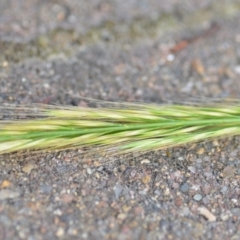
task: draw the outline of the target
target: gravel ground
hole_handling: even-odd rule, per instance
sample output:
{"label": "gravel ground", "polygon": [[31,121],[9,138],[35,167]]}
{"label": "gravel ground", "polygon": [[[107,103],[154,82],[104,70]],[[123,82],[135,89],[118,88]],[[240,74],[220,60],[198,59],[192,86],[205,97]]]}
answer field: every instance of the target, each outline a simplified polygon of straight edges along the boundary
{"label": "gravel ground", "polygon": [[[93,0],[86,1],[70,0],[14,0],[1,0],[0,8],[0,104],[11,103],[21,104],[38,103],[52,103],[72,105],[84,105],[88,104],[80,96],[106,100],[134,102],[138,101],[160,103],[167,100],[181,101],[202,98],[240,98],[240,78],[240,0],[204,0],[200,1],[184,0],[157,1],[151,0],[113,1]],[[110,157],[103,154],[93,158],[76,152],[47,153],[36,156],[30,153],[25,156],[13,155],[1,156],[0,167],[0,239],[125,239],[239,239],[240,231],[240,136],[216,141],[189,145],[141,155]]]}

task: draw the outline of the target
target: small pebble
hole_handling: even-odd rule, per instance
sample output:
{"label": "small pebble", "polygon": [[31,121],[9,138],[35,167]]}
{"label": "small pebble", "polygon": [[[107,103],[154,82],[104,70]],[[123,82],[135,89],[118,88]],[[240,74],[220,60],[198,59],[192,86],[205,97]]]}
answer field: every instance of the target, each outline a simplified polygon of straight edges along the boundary
{"label": "small pebble", "polygon": [[146,195],[148,191],[147,189],[143,189],[143,190],[138,191],[139,195]]}
{"label": "small pebble", "polygon": [[179,207],[183,205],[183,202],[181,198],[180,197],[176,197],[175,201],[174,201],[176,206]]}
{"label": "small pebble", "polygon": [[97,172],[96,171],[95,176],[98,180],[100,178],[100,174]]}
{"label": "small pebble", "polygon": [[236,168],[233,166],[228,166],[226,167],[225,167],[222,173],[222,177],[225,178],[231,177],[234,176],[235,172],[236,172]]}
{"label": "small pebble", "polygon": [[204,148],[200,148],[197,150],[197,154],[202,155],[205,151],[205,149]]}
{"label": "small pebble", "polygon": [[124,212],[128,212],[130,210],[130,206],[126,205],[122,205],[124,206],[122,208]]}
{"label": "small pebble", "polygon": [[198,194],[194,195],[193,199],[196,201],[201,201],[202,199],[202,195],[201,194]]}
{"label": "small pebble", "polygon": [[118,214],[117,218],[120,220],[124,220],[127,216],[127,215],[123,213],[119,213],[121,214]]}
{"label": "small pebble", "polygon": [[22,169],[23,172],[25,173],[29,173],[35,168],[34,164],[28,163],[30,164],[25,165]]}
{"label": "small pebble", "polygon": [[199,214],[205,217],[209,222],[213,222],[216,221],[216,216],[211,213],[207,208],[203,207],[199,207],[198,210]]}
{"label": "small pebble", "polygon": [[92,173],[92,172],[91,168],[88,167],[87,170],[87,172],[90,176]]}
{"label": "small pebble", "polygon": [[180,190],[184,193],[186,193],[189,189],[189,184],[188,183],[184,183],[180,188]]}
{"label": "small pebble", "polygon": [[228,190],[228,186],[224,186],[220,188],[222,189],[219,191],[223,194],[226,194]]}
{"label": "small pebble", "polygon": [[72,202],[74,198],[74,195],[70,194],[63,194],[62,197],[62,201],[66,204],[68,204]]}
{"label": "small pebble", "polygon": [[222,213],[220,217],[222,221],[225,221],[229,219],[229,215],[225,213],[223,213],[223,215]]}
{"label": "small pebble", "polygon": [[45,184],[40,187],[42,193],[46,194],[50,194],[52,191],[52,186],[51,185],[47,185]]}
{"label": "small pebble", "polygon": [[170,189],[168,188],[167,187],[163,193],[164,196],[168,196],[170,193]]}
{"label": "small pebble", "polygon": [[117,182],[113,188],[115,195],[116,198],[118,199],[122,193],[124,189],[122,185],[118,183]]}
{"label": "small pebble", "polygon": [[9,65],[10,64],[6,61],[5,60],[2,64],[3,67],[8,67]]}
{"label": "small pebble", "polygon": [[65,230],[64,229],[60,227],[57,231],[56,234],[57,237],[61,237],[65,234]]}
{"label": "small pebble", "polygon": [[61,216],[62,215],[62,211],[59,209],[55,209],[57,210],[54,210],[53,214],[54,212],[54,216],[55,215]]}
{"label": "small pebble", "polygon": [[1,185],[0,188],[6,188],[10,186],[11,186],[12,183],[10,181],[6,180],[4,180]]}
{"label": "small pebble", "polygon": [[147,159],[145,159],[141,161],[141,164],[149,164],[151,162]]}
{"label": "small pebble", "polygon": [[150,182],[151,180],[151,175],[148,175],[144,176],[141,180],[144,184],[146,184]]}
{"label": "small pebble", "polygon": [[176,57],[172,54],[169,54],[167,57],[167,61],[172,62],[175,58]]}
{"label": "small pebble", "polygon": [[183,207],[182,209],[182,213],[184,216],[188,216],[190,213],[190,211],[188,207]]}
{"label": "small pebble", "polygon": [[197,172],[195,167],[191,166],[190,167],[189,165],[188,170],[194,174]]}

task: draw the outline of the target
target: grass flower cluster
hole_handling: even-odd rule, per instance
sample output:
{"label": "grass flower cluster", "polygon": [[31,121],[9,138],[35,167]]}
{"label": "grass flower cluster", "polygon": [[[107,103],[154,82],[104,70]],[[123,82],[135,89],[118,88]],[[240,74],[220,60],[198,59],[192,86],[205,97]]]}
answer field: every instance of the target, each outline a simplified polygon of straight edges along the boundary
{"label": "grass flower cluster", "polygon": [[[99,147],[108,150],[116,150],[121,153],[139,152],[143,152],[195,142],[216,138],[229,136],[240,135],[240,105],[236,103],[229,104],[202,105],[190,105],[170,104],[162,105],[140,104],[125,105],[120,107],[106,107],[98,108],[43,106],[36,106],[27,108],[19,107],[8,108],[8,110],[19,113],[20,118],[0,120],[0,154],[26,150],[59,150],[77,148]],[[6,111],[3,107],[0,111]]]}

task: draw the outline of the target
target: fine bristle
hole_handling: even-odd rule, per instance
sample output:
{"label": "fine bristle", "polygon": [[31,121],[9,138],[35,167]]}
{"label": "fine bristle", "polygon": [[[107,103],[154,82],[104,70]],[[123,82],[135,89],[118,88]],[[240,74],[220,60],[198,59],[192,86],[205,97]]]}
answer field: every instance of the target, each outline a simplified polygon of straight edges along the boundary
{"label": "fine bristle", "polygon": [[[209,105],[192,105],[168,104],[164,105],[136,104],[110,107],[96,108],[44,106],[31,106],[27,107],[17,106],[8,108],[8,112],[17,112],[18,114],[11,117],[0,120],[0,154],[26,150],[58,150],[87,147],[98,147],[106,149],[117,149],[119,153],[142,152],[177,146],[183,144],[199,141],[228,136],[240,135],[240,104],[231,102],[230,103]],[[0,109],[5,113],[7,108]]]}

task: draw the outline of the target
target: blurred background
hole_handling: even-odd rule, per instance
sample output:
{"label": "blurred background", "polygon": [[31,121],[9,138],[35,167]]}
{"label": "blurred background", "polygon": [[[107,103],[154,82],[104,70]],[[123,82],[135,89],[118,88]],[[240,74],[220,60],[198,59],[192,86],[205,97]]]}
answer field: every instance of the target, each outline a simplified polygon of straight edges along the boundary
{"label": "blurred background", "polygon": [[[0,104],[25,104],[38,103],[83,106],[87,104],[81,97],[116,101],[160,103],[167,100],[182,101],[193,99],[240,98],[240,0],[87,0],[0,0]],[[49,154],[24,158],[17,156],[3,157],[0,162],[0,239],[123,239],[227,239],[238,240],[240,233],[239,177],[240,171],[240,138],[236,138],[197,144],[162,151],[128,159],[121,158],[117,161],[102,165],[100,160],[93,163],[91,159],[73,158],[67,153]]]}
{"label": "blurred background", "polygon": [[[68,94],[102,99],[132,101],[158,102],[164,99],[183,99],[187,96],[223,98],[230,97],[239,97],[240,89],[238,77],[240,73],[239,50],[240,35],[239,18],[240,1],[236,0],[204,0],[200,1],[188,0],[181,1],[175,0],[166,1],[142,0],[121,1],[117,0],[106,1],[98,0],[81,1],[75,0],[21,0],[17,1],[9,0],[0,0],[0,58],[1,76],[0,101],[7,102],[29,103],[34,102],[57,102],[63,104],[71,104]],[[78,100],[74,100],[74,104],[78,104]]]}

